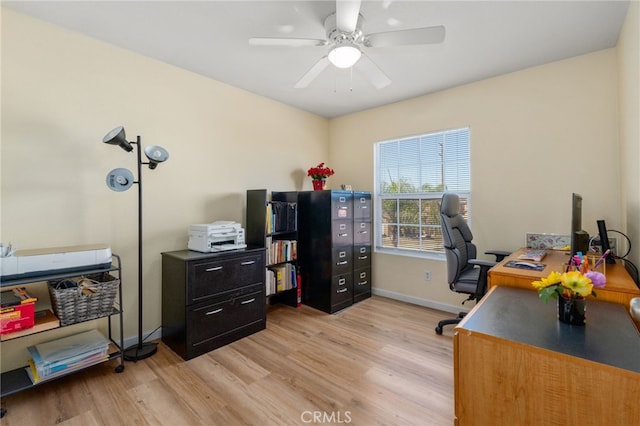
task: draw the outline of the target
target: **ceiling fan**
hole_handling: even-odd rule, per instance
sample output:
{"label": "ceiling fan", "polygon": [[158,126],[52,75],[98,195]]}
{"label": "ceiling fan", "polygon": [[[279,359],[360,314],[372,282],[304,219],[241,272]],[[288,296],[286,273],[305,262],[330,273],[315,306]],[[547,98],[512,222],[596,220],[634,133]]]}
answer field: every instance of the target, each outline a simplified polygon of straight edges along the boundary
{"label": "ceiling fan", "polygon": [[327,39],[284,38],[256,37],[249,39],[249,44],[256,46],[286,46],[290,47],[313,46],[329,46],[328,53],[317,61],[302,77],[293,87],[298,88],[306,88],[330,63],[339,68],[349,68],[357,64],[359,68],[376,88],[382,88],[387,86],[392,82],[385,74],[363,51],[368,48],[385,47],[441,43],[445,36],[445,26],[436,26],[367,34],[363,34],[363,25],[364,19],[360,12],[361,0],[336,0],[336,12],[325,18],[324,24]]}

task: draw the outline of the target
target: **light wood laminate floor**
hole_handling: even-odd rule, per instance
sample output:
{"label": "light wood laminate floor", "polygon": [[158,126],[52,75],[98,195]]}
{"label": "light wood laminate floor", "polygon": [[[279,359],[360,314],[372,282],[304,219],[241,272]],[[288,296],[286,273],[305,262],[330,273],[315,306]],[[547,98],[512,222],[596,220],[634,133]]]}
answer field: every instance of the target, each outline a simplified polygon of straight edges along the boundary
{"label": "light wood laminate floor", "polygon": [[9,410],[0,423],[4,426],[29,425],[280,425],[335,424],[371,425],[453,425],[453,384],[452,327],[447,327],[441,337],[433,332],[437,322],[450,314],[375,296],[331,316],[306,306],[297,309],[285,306],[272,306],[268,311],[266,330],[186,362],[161,343],[155,355],[145,360],[127,363],[124,373],[114,374],[115,360],[2,399],[2,405]]}

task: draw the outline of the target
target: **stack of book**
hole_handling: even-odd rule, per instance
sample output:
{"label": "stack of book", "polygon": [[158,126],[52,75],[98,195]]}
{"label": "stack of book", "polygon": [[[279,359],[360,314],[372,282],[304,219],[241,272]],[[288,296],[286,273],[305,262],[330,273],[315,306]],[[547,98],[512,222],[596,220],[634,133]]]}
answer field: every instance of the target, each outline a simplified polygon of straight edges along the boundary
{"label": "stack of book", "polygon": [[26,371],[33,383],[55,378],[69,373],[104,361],[108,359],[109,342],[98,330],[91,330],[81,333],[28,347],[31,358]]}
{"label": "stack of book", "polygon": [[267,296],[298,287],[297,278],[296,266],[289,263],[271,267],[266,270],[266,294]]}

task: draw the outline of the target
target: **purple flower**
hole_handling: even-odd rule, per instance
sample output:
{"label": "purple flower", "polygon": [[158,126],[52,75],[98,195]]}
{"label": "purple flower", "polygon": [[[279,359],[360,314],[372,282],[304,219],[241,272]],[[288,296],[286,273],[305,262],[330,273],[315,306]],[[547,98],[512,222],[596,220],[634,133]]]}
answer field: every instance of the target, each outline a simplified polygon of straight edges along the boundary
{"label": "purple flower", "polygon": [[604,288],[606,283],[606,279],[605,275],[599,272],[595,271],[589,271],[584,275],[592,281],[594,287],[599,288]]}

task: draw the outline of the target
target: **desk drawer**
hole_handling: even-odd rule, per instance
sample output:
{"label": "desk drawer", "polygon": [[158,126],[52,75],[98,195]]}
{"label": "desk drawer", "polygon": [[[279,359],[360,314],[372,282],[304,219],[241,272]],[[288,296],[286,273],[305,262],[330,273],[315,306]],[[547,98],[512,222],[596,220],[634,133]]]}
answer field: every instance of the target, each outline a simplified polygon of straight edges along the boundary
{"label": "desk drawer", "polygon": [[264,281],[263,280],[264,271],[260,253],[251,255],[235,257],[231,259],[221,259],[193,262],[189,266],[189,275],[191,279],[187,286],[187,305],[203,301],[214,296],[219,296],[236,289]]}
{"label": "desk drawer", "polygon": [[264,319],[266,306],[264,302],[262,291],[255,291],[245,295],[211,304],[204,304],[201,306],[190,310],[187,315],[187,324],[189,325],[190,333],[188,340],[190,346],[196,347],[233,330]]}

